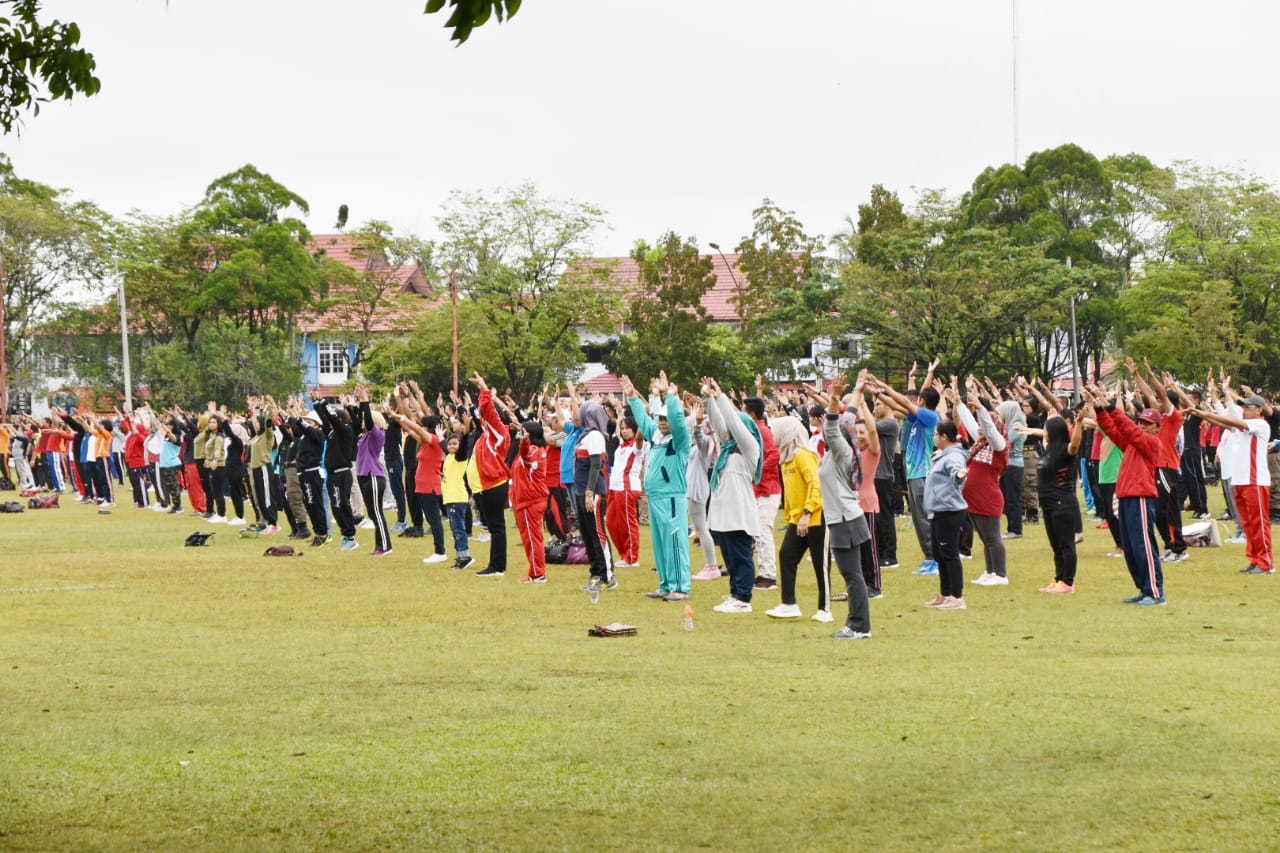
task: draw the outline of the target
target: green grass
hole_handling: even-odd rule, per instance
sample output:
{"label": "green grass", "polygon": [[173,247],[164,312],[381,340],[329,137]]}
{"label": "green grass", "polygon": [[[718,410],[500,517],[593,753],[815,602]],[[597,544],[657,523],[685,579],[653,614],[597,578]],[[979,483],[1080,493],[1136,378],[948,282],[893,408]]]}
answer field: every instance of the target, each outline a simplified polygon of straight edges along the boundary
{"label": "green grass", "polygon": [[[375,561],[368,530],[353,555],[328,546],[297,559],[263,559],[268,540],[239,540],[224,526],[208,549],[183,548],[184,535],[206,524],[121,507],[108,517],[77,505],[0,518],[0,697],[0,849],[581,849],[726,848],[730,849],[1273,850],[1280,817],[1280,739],[1273,717],[1280,686],[1279,580],[1241,575],[1242,547],[1194,550],[1189,562],[1166,567],[1169,606],[1145,609],[1119,604],[1132,590],[1122,561],[1103,558],[1111,539],[1088,523],[1076,596],[1039,595],[1053,575],[1041,529],[1010,545],[1010,587],[967,589],[968,612],[935,613],[920,606],[936,591],[936,580],[909,575],[916,548],[909,530],[900,530],[902,569],[886,572],[885,599],[873,603],[874,640],[842,643],[827,638],[836,625],[768,620],[777,593],[758,593],[753,615],[714,614],[727,582],[695,583],[696,630],[684,632],[681,607],[643,598],[656,582],[648,569],[621,569],[621,589],[589,604],[583,567],[553,567],[546,587],[518,586],[523,560],[513,529],[511,571],[498,581],[422,564],[423,539]],[[588,639],[587,626],[616,619],[640,626],[636,638]],[[802,565],[800,603],[808,616],[816,596],[808,564]],[[981,573],[981,557],[965,564],[967,579]]]}

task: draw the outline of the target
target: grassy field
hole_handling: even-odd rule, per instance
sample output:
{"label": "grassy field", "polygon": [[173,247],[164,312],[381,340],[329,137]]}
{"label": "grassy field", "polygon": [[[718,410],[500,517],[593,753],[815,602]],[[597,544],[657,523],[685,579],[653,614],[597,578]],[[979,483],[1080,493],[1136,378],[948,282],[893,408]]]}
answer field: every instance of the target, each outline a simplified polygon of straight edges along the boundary
{"label": "grassy field", "polygon": [[[1243,546],[1193,550],[1191,561],[1166,568],[1169,606],[1143,609],[1119,603],[1132,589],[1122,561],[1103,557],[1111,539],[1087,523],[1077,595],[1059,598],[1036,593],[1053,575],[1041,529],[1010,545],[1010,587],[967,589],[968,611],[936,613],[923,607],[937,580],[910,576],[915,539],[901,530],[903,569],[886,572],[885,599],[873,603],[874,639],[857,643],[830,640],[831,625],[768,620],[777,592],[758,593],[753,615],[714,614],[728,581],[695,583],[696,629],[684,631],[681,606],[644,599],[656,580],[648,568],[620,570],[621,588],[590,604],[581,567],[553,567],[546,586],[518,585],[524,562],[512,530],[512,570],[496,581],[421,563],[425,540],[400,540],[392,557],[372,559],[369,530],[354,554],[328,546],[295,559],[263,559],[268,540],[238,540],[233,529],[121,507],[108,517],[75,505],[0,519],[0,661],[4,717],[0,724],[0,849],[721,849],[1271,850],[1280,824],[1280,736],[1272,716],[1280,690],[1280,590],[1274,577],[1242,577]],[[640,626],[635,638],[588,639],[588,625],[619,620]],[[218,528],[211,548],[183,548],[187,532]],[[801,604],[808,617],[816,594],[807,563],[801,570]],[[981,573],[981,559],[966,564],[968,579]]]}

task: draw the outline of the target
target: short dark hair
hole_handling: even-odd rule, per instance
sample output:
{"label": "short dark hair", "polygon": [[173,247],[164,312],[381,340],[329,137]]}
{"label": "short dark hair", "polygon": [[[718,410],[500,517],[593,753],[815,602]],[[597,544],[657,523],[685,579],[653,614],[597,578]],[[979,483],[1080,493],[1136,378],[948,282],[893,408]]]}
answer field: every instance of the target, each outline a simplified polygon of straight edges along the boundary
{"label": "short dark hair", "polygon": [[745,399],[743,404],[745,409],[754,419],[759,420],[763,419],[765,414],[765,405],[763,399],[756,397],[749,397]]}
{"label": "short dark hair", "polygon": [[939,404],[941,398],[939,393],[935,388],[929,387],[924,389],[920,393],[920,399],[928,409],[936,409]]}

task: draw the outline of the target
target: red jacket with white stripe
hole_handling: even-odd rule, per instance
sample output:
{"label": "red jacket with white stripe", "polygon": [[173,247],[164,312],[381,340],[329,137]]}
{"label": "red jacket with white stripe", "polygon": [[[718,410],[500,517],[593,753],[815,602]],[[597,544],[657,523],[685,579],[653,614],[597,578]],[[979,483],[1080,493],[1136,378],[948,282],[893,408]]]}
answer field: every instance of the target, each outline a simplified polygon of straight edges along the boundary
{"label": "red jacket with white stripe", "polygon": [[1105,409],[1097,412],[1099,426],[1107,436],[1123,453],[1116,486],[1117,498],[1140,497],[1158,497],[1155,474],[1161,454],[1161,443],[1157,435],[1150,434],[1135,424],[1124,414],[1111,409]]}
{"label": "red jacket with white stripe", "polygon": [[486,491],[501,485],[510,479],[510,473],[505,461],[511,440],[510,432],[499,416],[493,400],[493,390],[487,388],[480,392],[478,405],[481,423],[481,433],[474,446],[473,453],[481,483],[481,490]]}

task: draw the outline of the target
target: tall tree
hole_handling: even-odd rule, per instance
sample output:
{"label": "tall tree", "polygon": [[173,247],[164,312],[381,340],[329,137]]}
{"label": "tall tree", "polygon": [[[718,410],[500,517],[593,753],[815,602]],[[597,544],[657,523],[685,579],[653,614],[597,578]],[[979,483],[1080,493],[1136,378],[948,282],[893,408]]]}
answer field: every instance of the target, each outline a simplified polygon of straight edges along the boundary
{"label": "tall tree", "polygon": [[792,211],[785,211],[766,198],[753,212],[753,233],[741,241],[737,248],[740,255],[738,265],[744,276],[743,291],[736,300],[742,320],[740,330],[743,341],[761,368],[790,377],[795,377],[795,361],[816,338],[833,335],[838,324],[834,314],[836,295],[833,277],[827,274],[818,260],[822,245],[821,238],[808,235]]}
{"label": "tall tree", "polygon": [[73,200],[68,193],[16,175],[8,158],[0,154],[0,265],[4,266],[0,292],[3,300],[5,343],[3,356],[10,372],[7,378],[16,387],[28,387],[33,379],[32,330],[52,317],[59,305],[77,295],[84,298],[101,292],[109,262],[112,226],[106,214],[90,202]]}
{"label": "tall tree", "polygon": [[620,298],[611,282],[611,269],[587,262],[593,233],[604,224],[603,211],[592,205],[543,197],[531,183],[491,195],[453,191],[437,223],[445,238],[438,251],[444,267],[456,269],[462,294],[480,310],[479,326],[463,330],[465,334],[483,336],[501,362],[503,383],[524,394],[541,387],[546,381],[573,375],[583,362],[578,330],[609,332],[618,324]]}
{"label": "tall tree", "polygon": [[642,240],[636,243],[630,255],[639,268],[634,292],[627,294],[626,334],[622,335],[616,348],[605,356],[605,364],[614,373],[636,377],[653,377],[663,370],[679,385],[692,388],[702,375],[715,375],[716,359],[711,350],[710,323],[701,299],[716,282],[711,258],[701,254],[694,238],[683,240],[674,232],[667,232],[652,246]]}

